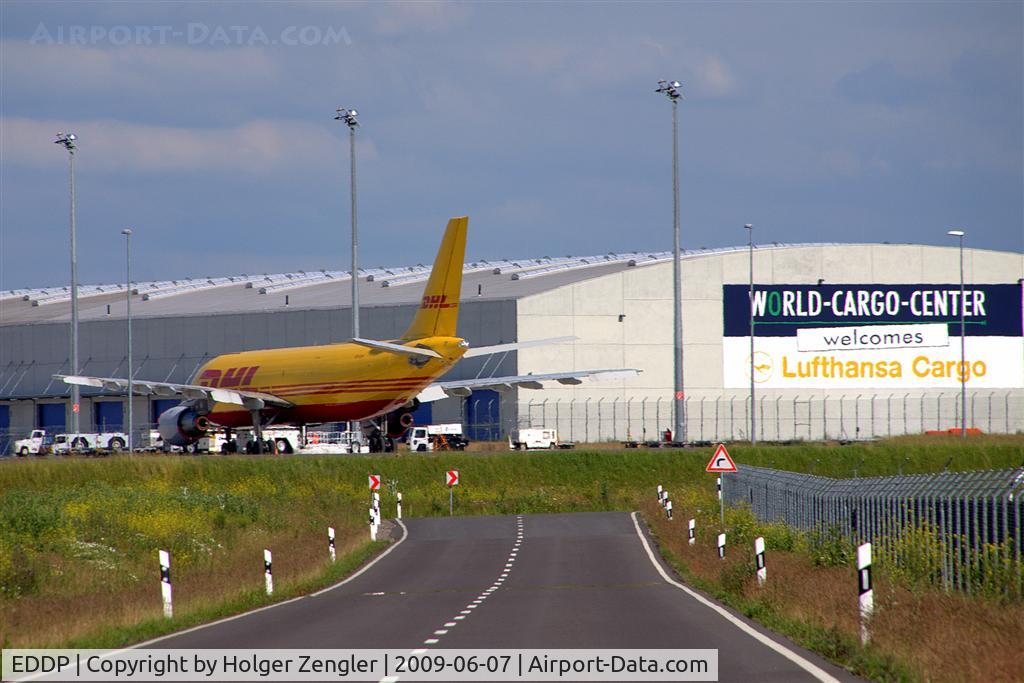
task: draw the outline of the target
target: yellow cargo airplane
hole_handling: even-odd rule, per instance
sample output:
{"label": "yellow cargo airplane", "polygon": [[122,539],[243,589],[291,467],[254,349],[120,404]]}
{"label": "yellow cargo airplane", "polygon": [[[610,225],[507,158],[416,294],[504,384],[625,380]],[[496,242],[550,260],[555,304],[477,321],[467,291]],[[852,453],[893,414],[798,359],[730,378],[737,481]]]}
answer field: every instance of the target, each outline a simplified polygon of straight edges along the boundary
{"label": "yellow cargo airplane", "polygon": [[[538,390],[544,380],[577,385],[585,378],[608,379],[637,374],[637,370],[597,370],[438,382],[461,358],[509,351],[525,347],[569,341],[569,337],[497,345],[472,349],[456,333],[468,217],[450,219],[417,312],[401,340],[379,341],[356,338],[344,343],[251,351],[220,355],[199,368],[192,384],[181,384],[133,380],[132,389],[136,394],[184,397],[187,401],[159,415],[159,430],[167,445],[186,446],[203,437],[210,430],[253,426],[257,448],[262,449],[261,427],[271,424],[301,425],[345,421],[362,421],[381,416],[404,429],[411,424],[411,412],[418,404],[451,396],[467,396],[473,389],[524,387]],[[67,383],[118,391],[128,389],[128,379],[53,375]]]}

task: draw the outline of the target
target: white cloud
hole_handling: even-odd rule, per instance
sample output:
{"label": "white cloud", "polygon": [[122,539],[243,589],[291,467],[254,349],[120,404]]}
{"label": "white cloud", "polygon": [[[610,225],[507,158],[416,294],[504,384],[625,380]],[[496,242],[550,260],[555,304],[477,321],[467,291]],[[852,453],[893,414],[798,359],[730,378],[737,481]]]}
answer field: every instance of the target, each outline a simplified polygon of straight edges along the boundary
{"label": "white cloud", "polygon": [[[4,165],[46,166],[64,162],[63,155],[52,145],[56,131],[73,130],[79,137],[78,158],[92,168],[105,171],[174,172],[235,172],[259,174],[299,167],[322,167],[336,162],[342,142],[336,129],[302,122],[259,120],[228,128],[204,129],[143,125],[111,120],[91,121],[71,126],[65,122],[36,120],[21,118],[0,118],[0,159]],[[359,145],[362,158],[376,158],[377,154],[372,142],[365,140]]]}

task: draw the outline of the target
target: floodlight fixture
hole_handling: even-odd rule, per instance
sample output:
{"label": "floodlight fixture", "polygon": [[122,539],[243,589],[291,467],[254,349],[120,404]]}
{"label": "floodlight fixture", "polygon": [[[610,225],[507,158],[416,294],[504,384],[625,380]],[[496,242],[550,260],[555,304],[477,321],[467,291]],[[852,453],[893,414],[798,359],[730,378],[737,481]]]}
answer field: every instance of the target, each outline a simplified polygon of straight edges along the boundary
{"label": "floodlight fixture", "polygon": [[948,232],[947,230],[947,235],[957,237],[962,237],[965,235],[964,231],[960,230],[949,230]]}
{"label": "floodlight fixture", "polygon": [[55,144],[63,145],[69,152],[73,154],[76,148],[75,141],[77,138],[76,134],[70,133],[58,132],[54,141]]}
{"label": "floodlight fixture", "polygon": [[670,100],[674,101],[682,98],[681,85],[678,81],[668,81],[663,79],[658,81],[658,87],[655,92],[662,93],[669,97]]}
{"label": "floodlight fixture", "polygon": [[342,121],[351,128],[353,128],[359,125],[357,118],[358,114],[357,110],[353,109],[337,108],[336,113],[335,120],[339,120]]}

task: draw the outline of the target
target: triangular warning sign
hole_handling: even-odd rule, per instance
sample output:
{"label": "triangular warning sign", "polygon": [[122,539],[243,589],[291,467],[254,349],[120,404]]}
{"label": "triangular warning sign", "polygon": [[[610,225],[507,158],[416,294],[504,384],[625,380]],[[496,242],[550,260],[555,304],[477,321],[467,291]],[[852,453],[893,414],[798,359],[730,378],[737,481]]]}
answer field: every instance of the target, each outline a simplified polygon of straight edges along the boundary
{"label": "triangular warning sign", "polygon": [[737,470],[735,463],[731,458],[724,444],[718,444],[714,454],[706,466],[706,472],[736,472]]}

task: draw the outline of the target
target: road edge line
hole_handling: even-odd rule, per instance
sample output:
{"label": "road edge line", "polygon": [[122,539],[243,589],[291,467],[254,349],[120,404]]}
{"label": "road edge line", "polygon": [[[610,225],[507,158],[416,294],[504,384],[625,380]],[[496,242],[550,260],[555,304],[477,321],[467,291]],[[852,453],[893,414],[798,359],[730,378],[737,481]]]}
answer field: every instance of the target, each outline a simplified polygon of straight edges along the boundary
{"label": "road edge line", "polygon": [[401,520],[395,520],[402,529],[403,533],[400,539],[371,561],[344,579],[332,585],[318,591],[261,607],[204,624],[200,624],[183,630],[168,634],[118,650],[110,654],[115,654],[129,650],[141,648],[164,640],[235,620],[260,612],[292,603],[304,599],[315,597],[321,594],[339,587],[357,578],[393,551],[407,539],[409,534],[407,528]]}
{"label": "road edge line", "polygon": [[632,511],[631,516],[637,534],[651,562],[665,581],[671,585],[683,591],[702,604],[712,609],[732,624],[747,634],[797,665],[824,683],[840,683],[838,679],[833,676],[797,653],[755,629],[719,605],[686,586],[671,578],[654,554],[639,524],[637,511]]}

